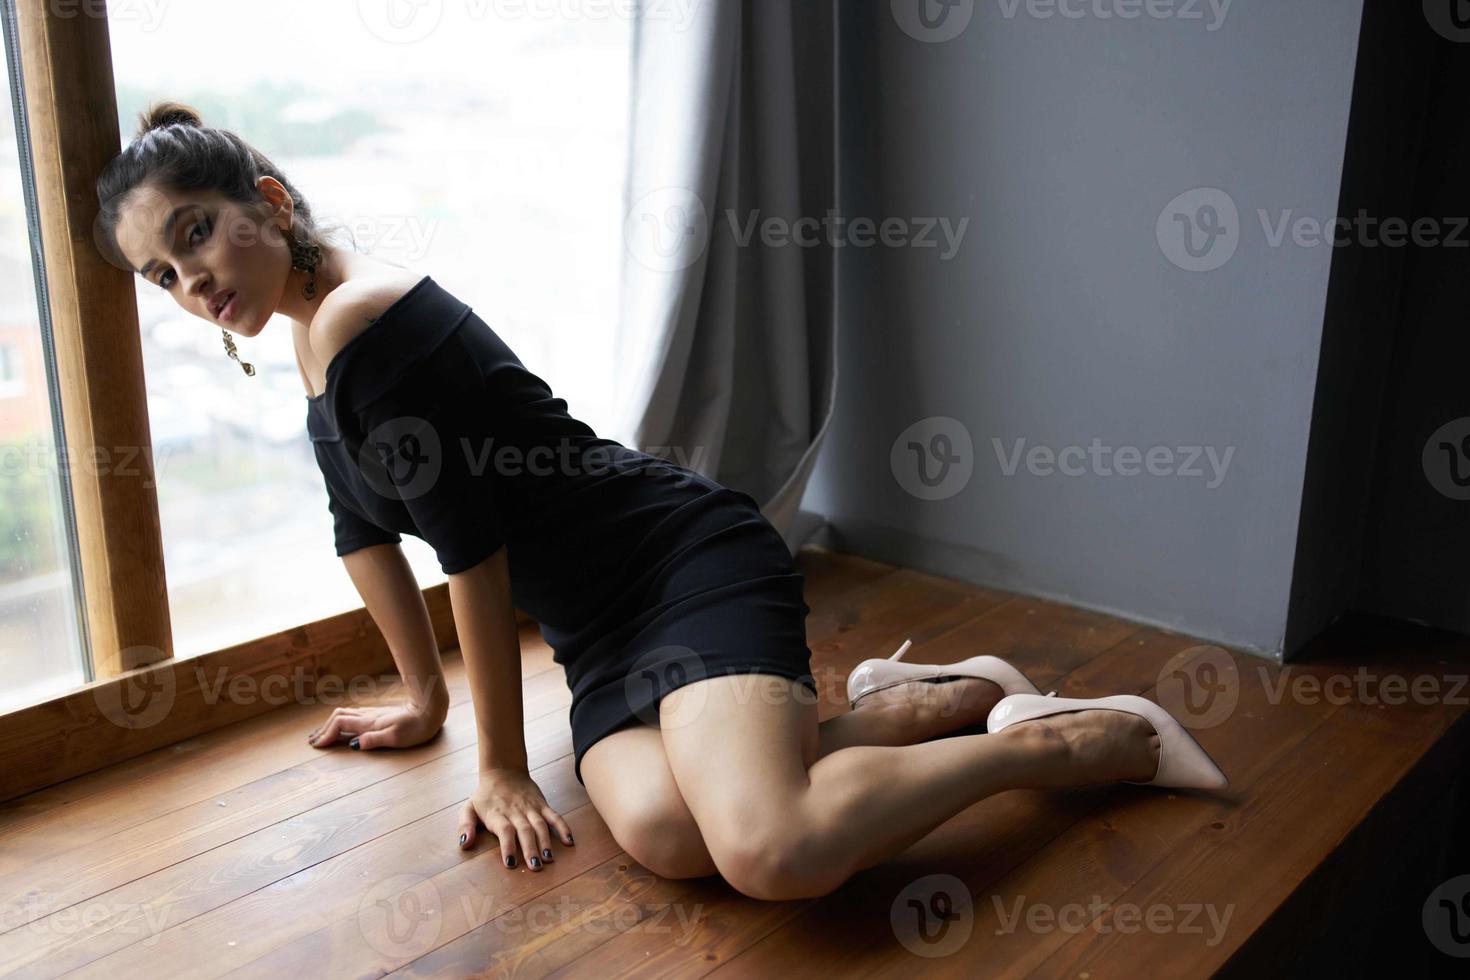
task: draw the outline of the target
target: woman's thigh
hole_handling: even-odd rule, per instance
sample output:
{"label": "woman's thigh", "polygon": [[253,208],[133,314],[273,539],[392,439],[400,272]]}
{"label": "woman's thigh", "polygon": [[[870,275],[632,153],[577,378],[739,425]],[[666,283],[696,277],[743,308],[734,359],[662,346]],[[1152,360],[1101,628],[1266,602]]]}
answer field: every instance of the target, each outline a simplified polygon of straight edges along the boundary
{"label": "woman's thigh", "polygon": [[795,811],[809,785],[808,770],[816,758],[818,743],[817,710],[814,697],[802,684],[777,675],[750,673],[707,678],[682,686],[661,699],[659,729],[672,777],[717,865],[730,878],[727,866],[749,856],[752,848],[768,848],[771,838],[796,831],[803,822]]}
{"label": "woman's thigh", "polygon": [[584,754],[581,771],[590,799],[619,845],[641,864],[658,875],[673,878],[697,877],[717,873],[693,816],[683,798],[670,769],[658,727],[641,723],[615,732],[595,742]]}

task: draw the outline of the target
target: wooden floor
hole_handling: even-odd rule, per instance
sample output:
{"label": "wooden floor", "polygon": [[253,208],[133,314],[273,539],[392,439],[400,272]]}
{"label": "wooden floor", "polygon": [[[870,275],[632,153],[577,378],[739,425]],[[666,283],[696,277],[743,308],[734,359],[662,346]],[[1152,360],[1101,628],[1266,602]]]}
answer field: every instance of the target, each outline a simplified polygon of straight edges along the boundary
{"label": "wooden floor", "polygon": [[[465,854],[455,846],[456,820],[476,767],[472,711],[459,656],[446,656],[454,703],[442,737],[412,750],[362,753],[306,745],[326,709],[295,704],[0,806],[0,971],[29,976],[129,977],[463,975],[902,976],[1205,976],[1222,970],[1257,940],[1336,850],[1449,732],[1463,733],[1464,695],[1407,699],[1313,696],[1302,678],[1339,678],[1383,652],[1369,643],[1287,673],[1258,659],[1102,615],[809,548],[798,559],[808,581],[809,634],[826,717],[842,711],[845,673],[862,658],[886,655],[911,636],[911,660],[948,662],[985,651],[1007,657],[1043,688],[1069,697],[1142,692],[1184,712],[1233,783],[1222,795],[1190,794],[1128,786],[1049,793],[1013,790],[971,806],[897,857],[822,899],[779,903],[749,901],[716,878],[672,882],[651,876],[617,847],[572,774],[564,678],[534,628],[523,635],[526,738],[534,777],[572,826],[577,840],[541,872],[501,867],[494,846]],[[1395,651],[1388,669],[1411,677],[1464,677],[1463,651],[1442,644]]]}

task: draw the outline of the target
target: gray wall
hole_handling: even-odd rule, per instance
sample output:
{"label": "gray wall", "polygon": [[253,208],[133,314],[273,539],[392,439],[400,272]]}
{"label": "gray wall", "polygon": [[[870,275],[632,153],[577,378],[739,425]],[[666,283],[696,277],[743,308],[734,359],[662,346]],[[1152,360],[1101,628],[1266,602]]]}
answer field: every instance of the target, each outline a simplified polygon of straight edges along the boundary
{"label": "gray wall", "polygon": [[[831,522],[826,544],[908,566],[1104,610],[1276,657],[1282,648],[1331,251],[1327,244],[1272,243],[1257,211],[1328,221],[1336,214],[1362,0],[1236,0],[1217,27],[1208,2],[1204,20],[1098,18],[1091,0],[1082,19],[1030,17],[1026,0],[979,0],[964,31],[942,43],[917,39],[897,23],[904,4],[844,4],[840,28],[841,210],[846,217],[970,219],[955,255],[944,260],[945,246],[840,248],[838,413],[803,505]],[[1156,448],[1154,470],[1180,468],[1192,447],[1210,447],[1226,465],[1219,483],[1207,456],[1195,464],[1204,475],[1103,475],[1119,461],[1068,457],[1085,475],[1020,466],[1007,476],[994,444],[1088,449],[1095,437],[1109,447]],[[1212,272],[1183,270],[1176,222],[1163,212],[1176,196],[1198,187],[1225,190],[1240,214],[1204,261],[1234,254]],[[894,441],[917,422],[916,443],[933,447],[936,432],[972,442],[932,493],[914,475],[916,452]]]}

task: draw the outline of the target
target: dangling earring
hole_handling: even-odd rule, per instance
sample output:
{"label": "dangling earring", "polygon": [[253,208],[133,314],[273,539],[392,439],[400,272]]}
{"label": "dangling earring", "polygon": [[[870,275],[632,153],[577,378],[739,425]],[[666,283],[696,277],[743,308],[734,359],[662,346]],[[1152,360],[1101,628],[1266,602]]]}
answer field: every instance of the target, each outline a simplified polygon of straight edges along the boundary
{"label": "dangling earring", "polygon": [[224,346],[229,356],[241,364],[242,368],[247,376],[254,376],[256,372],[252,364],[240,360],[236,347],[230,334],[222,327],[221,329]]}
{"label": "dangling earring", "polygon": [[300,242],[294,233],[288,229],[287,234],[293,269],[310,273],[302,292],[305,299],[313,299],[317,291],[315,273],[322,259],[322,250],[317,244]]}

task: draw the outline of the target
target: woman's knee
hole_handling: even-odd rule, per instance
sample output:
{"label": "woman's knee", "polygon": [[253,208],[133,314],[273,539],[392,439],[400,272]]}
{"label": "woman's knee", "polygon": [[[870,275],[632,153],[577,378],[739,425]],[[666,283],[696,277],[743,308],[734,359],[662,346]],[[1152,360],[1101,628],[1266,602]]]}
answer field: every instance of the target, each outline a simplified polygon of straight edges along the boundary
{"label": "woman's knee", "polygon": [[786,836],[763,841],[753,840],[710,851],[714,862],[727,882],[736,890],[748,897],[770,901],[779,901],[819,897],[833,891],[841,881],[832,877],[808,848]]}
{"label": "woman's knee", "polygon": [[829,852],[800,819],[751,814],[749,819],[723,821],[717,831],[705,834],[706,845],[713,862],[730,885],[745,896],[765,900],[782,900],[817,897],[834,890],[841,881],[831,875]]}

